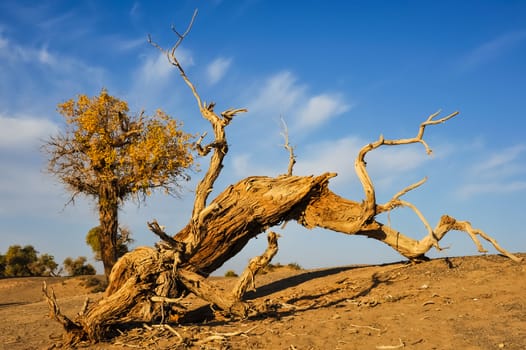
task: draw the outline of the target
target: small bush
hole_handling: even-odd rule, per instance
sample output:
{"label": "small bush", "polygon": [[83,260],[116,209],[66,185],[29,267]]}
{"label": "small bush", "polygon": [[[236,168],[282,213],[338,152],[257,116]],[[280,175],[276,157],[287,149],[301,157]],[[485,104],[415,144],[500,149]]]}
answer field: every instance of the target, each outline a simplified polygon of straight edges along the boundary
{"label": "small bush", "polygon": [[105,291],[106,288],[108,284],[105,279],[100,278],[95,276],[87,276],[89,277],[84,277],[82,280],[82,286],[88,287],[92,287],[91,292],[96,293]]}
{"label": "small bush", "polygon": [[264,274],[286,267],[295,270],[303,270],[303,268],[297,263],[293,262],[286,265],[281,264],[280,262],[273,263],[275,264],[269,263],[260,273]]}
{"label": "small bush", "polygon": [[233,270],[230,270],[226,271],[226,272],[224,276],[227,277],[238,277],[237,273]]}
{"label": "small bush", "polygon": [[303,270],[303,269],[298,263],[292,262],[294,263],[290,263],[286,266],[294,270]]}
{"label": "small bush", "polygon": [[93,275],[97,274],[95,268],[90,264],[86,264],[87,258],[82,256],[74,260],[70,257],[68,257],[63,261],[64,268],[69,275],[70,276]]}

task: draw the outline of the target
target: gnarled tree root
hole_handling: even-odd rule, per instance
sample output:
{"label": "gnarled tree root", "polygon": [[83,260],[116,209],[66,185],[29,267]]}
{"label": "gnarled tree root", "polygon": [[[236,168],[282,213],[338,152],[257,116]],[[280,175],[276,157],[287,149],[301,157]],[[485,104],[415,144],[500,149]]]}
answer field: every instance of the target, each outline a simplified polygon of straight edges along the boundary
{"label": "gnarled tree root", "polygon": [[250,306],[241,299],[249,286],[254,283],[254,276],[269,263],[278,250],[277,242],[278,234],[269,231],[268,238],[268,247],[262,255],[252,259],[231,293],[223,293],[203,276],[183,268],[174,269],[167,265],[166,255],[170,252],[144,247],[138,248],[124,256],[115,266],[110,277],[110,283],[103,298],[78,314],[74,320],[69,318],[62,314],[53,291],[49,292],[45,283],[42,290],[50,308],[50,316],[60,323],[65,328],[64,340],[65,345],[74,345],[84,341],[94,343],[102,340],[111,335],[113,326],[132,321],[152,321],[156,319],[164,320],[169,308],[164,309],[164,305],[178,302],[177,296],[184,296],[187,291],[192,293],[229,314],[242,318],[247,317]]}

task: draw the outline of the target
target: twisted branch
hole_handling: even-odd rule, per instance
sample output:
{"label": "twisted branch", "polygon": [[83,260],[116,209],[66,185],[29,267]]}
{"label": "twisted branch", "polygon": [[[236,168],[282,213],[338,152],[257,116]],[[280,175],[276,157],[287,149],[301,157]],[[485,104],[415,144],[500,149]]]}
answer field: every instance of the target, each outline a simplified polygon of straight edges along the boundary
{"label": "twisted branch", "polygon": [[242,108],[236,109],[231,108],[221,113],[220,116],[214,112],[215,103],[205,104],[202,100],[195,86],[188,77],[178,59],[176,53],[177,49],[189,33],[193,25],[198,12],[195,10],[191,19],[185,31],[181,34],[172,25],[172,29],[177,36],[177,40],[170,50],[165,50],[156,43],[148,35],[148,40],[150,44],[158,49],[167,56],[169,63],[177,68],[186,85],[190,88],[195,99],[202,117],[210,123],[214,132],[214,141],[204,147],[200,146],[207,133],[202,134],[196,144],[197,151],[201,155],[206,155],[213,150],[208,169],[203,177],[197,186],[195,195],[191,221],[193,225],[192,233],[185,242],[186,246],[186,253],[190,255],[198,249],[203,239],[205,233],[201,228],[202,219],[207,215],[209,208],[207,210],[207,200],[220,173],[223,166],[223,160],[228,151],[228,146],[225,132],[225,128],[237,114],[247,112],[247,109]]}
{"label": "twisted branch", "polygon": [[292,176],[293,170],[293,168],[296,162],[296,157],[294,153],[294,147],[291,146],[289,142],[288,128],[286,123],[282,117],[281,118],[282,126],[283,130],[281,134],[284,138],[285,144],[284,142],[284,147],[289,153],[289,161],[287,173],[287,176]]}
{"label": "twisted branch", "polygon": [[440,110],[436,112],[432,114],[422,123],[420,125],[417,135],[412,138],[405,139],[385,140],[382,134],[377,141],[362,147],[355,161],[355,170],[364,190],[365,198],[362,209],[361,220],[363,224],[371,220],[377,213],[377,207],[374,186],[370,177],[366,169],[365,157],[367,153],[384,145],[390,146],[416,143],[420,143],[425,147],[427,155],[433,153],[423,138],[426,126],[443,123],[459,114],[459,112],[454,112],[443,118],[435,120],[434,118],[440,114]]}

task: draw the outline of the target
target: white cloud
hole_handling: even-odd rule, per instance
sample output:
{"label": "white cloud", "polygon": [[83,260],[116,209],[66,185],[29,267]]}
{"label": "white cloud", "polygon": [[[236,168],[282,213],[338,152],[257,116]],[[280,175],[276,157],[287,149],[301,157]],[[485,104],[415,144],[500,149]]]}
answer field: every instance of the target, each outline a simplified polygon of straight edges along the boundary
{"label": "white cloud", "polygon": [[485,172],[489,172],[502,169],[502,167],[506,166],[511,165],[515,162],[520,155],[526,152],[526,145],[520,144],[501,150],[500,152],[492,154],[487,157],[483,163],[476,165],[474,170],[476,173]]}
{"label": "white cloud", "polygon": [[350,136],[332,141],[325,141],[308,145],[302,152],[298,151],[297,162],[294,173],[300,175],[307,175],[318,174],[326,172],[334,172],[338,173],[338,177],[330,182],[336,183],[349,182],[352,178],[356,178],[354,170],[354,160],[359,150],[365,143],[357,137]]}
{"label": "white cloud", "polygon": [[[139,67],[136,72],[137,79],[137,84],[142,87],[157,86],[159,87],[167,81],[173,78],[177,72],[176,68],[169,63],[167,57],[164,53],[159,53],[155,55],[149,55]],[[180,63],[185,69],[194,65],[193,57],[192,57],[191,52],[182,48],[178,48],[177,57]]]}
{"label": "white cloud", "polygon": [[[351,107],[349,104],[345,103],[343,94],[337,93],[322,93],[314,95],[308,94],[308,86],[299,83],[296,77],[290,71],[282,71],[272,76],[265,81],[262,86],[254,95],[256,96],[248,105],[250,112],[254,114],[270,115],[274,117],[283,116],[295,130],[304,133],[317,127],[325,123],[331,119],[348,111]],[[295,131],[291,129],[291,134]]]}
{"label": "white cloud", "polygon": [[375,173],[386,173],[391,174],[405,172],[413,170],[419,167],[424,162],[430,159],[430,155],[427,155],[423,147],[419,144],[394,147],[388,147],[388,146],[371,151],[366,157],[367,164],[370,164],[371,171]]}
{"label": "white cloud", "polygon": [[144,46],[148,45],[148,43],[145,37],[138,37],[140,38],[130,39],[116,39],[114,40],[115,46],[118,50],[125,51],[131,50]]}
{"label": "white cloud", "polygon": [[506,33],[489,41],[488,41],[477,47],[463,57],[460,62],[460,69],[467,70],[474,69],[481,65],[485,64],[505,54],[522,42],[526,40],[526,30],[516,31]]}
{"label": "white cloud", "polygon": [[45,138],[57,132],[58,126],[52,122],[46,119],[39,119],[31,117],[20,117],[16,118],[0,115],[0,148],[22,148],[31,147],[35,145]]}
{"label": "white cloud", "polygon": [[503,194],[526,190],[526,181],[523,180],[523,175],[526,174],[526,163],[523,158],[526,154],[526,145],[522,144],[517,144],[489,154],[479,163],[472,166],[469,170],[466,184],[458,190],[459,197],[464,199],[481,194]]}
{"label": "white cloud", "polygon": [[[318,174],[326,171],[338,173],[338,177],[331,182],[338,183],[347,183],[356,178],[354,167],[354,161],[360,149],[369,142],[354,136],[349,136],[333,141],[326,141],[309,145],[298,159],[295,173],[303,175]],[[422,165],[428,157],[425,152],[414,147],[409,146],[397,148],[379,148],[368,153],[366,157],[367,169],[374,183],[384,187],[391,185],[396,178],[414,170]]]}
{"label": "white cloud", "polygon": [[1,37],[1,32],[0,34],[0,50],[4,50],[2,49],[7,48],[8,44],[8,40],[2,36]]}
{"label": "white cloud", "polygon": [[[162,106],[163,109],[167,110],[171,107],[178,105],[183,101],[188,98],[187,92],[189,91],[182,80],[176,67],[170,64],[165,54],[158,52],[152,49],[152,54],[148,54],[133,71],[132,76],[132,84],[126,93],[126,99],[132,102],[132,109],[138,109],[153,110]],[[191,52],[179,46],[177,56],[180,63],[187,72],[189,67],[193,66],[194,62]]]}
{"label": "white cloud", "polygon": [[139,13],[140,7],[140,3],[137,1],[135,1],[132,6],[129,12],[129,15],[133,17],[133,16],[137,16]]}
{"label": "white cloud", "polygon": [[[3,78],[0,82],[0,101],[5,109],[22,110],[33,114],[36,110],[40,112],[50,108],[49,101],[57,102],[73,94],[85,92],[87,86],[99,89],[107,84],[106,73],[103,68],[88,64],[80,59],[54,52],[45,45],[35,47],[5,40],[7,46],[0,50],[0,74]],[[27,103],[27,98],[32,92],[31,103]]]}
{"label": "white cloud", "polygon": [[256,97],[248,104],[250,112],[256,114],[277,113],[277,115],[285,113],[301,99],[304,97],[306,86],[298,85],[296,77],[290,71],[283,71],[272,76],[266,80],[261,88],[256,93]]}
{"label": "white cloud", "polygon": [[164,80],[170,76],[170,74],[174,72],[174,68],[169,64],[167,60],[166,55],[160,53],[155,56],[150,56],[147,58],[139,69],[139,79],[144,83],[157,83],[160,81]]}
{"label": "white cloud", "polygon": [[231,65],[232,59],[228,58],[219,57],[209,64],[206,70],[210,85],[214,85],[222,79]]}
{"label": "white cloud", "polygon": [[518,192],[526,190],[526,181],[511,181],[513,182],[508,182],[498,183],[500,182],[480,183],[468,184],[461,188],[458,192],[459,197],[465,199],[478,195],[485,194],[501,195],[511,193]]}
{"label": "white cloud", "polygon": [[321,94],[310,98],[304,108],[299,112],[297,124],[301,128],[311,128],[322,124],[335,116],[342,114],[350,109],[350,105],[346,104],[340,94]]}
{"label": "white cloud", "polygon": [[39,50],[38,55],[38,61],[43,64],[51,65],[55,65],[56,64],[56,60],[54,56],[47,50],[47,47],[43,47]]}
{"label": "white cloud", "polygon": [[243,178],[254,175],[275,176],[279,174],[281,170],[281,173],[284,173],[283,169],[275,169],[268,168],[261,164],[261,161],[254,161],[252,155],[244,153],[237,155],[233,156],[231,162],[227,166],[229,171],[230,171],[234,174],[235,178]]}
{"label": "white cloud", "polygon": [[0,49],[2,49],[3,57],[12,62],[18,63],[19,62],[27,63],[28,62],[37,62],[42,64],[53,65],[57,64],[57,59],[49,52],[46,46],[42,46],[41,48],[35,48],[16,44],[11,42],[6,38],[0,37]]}

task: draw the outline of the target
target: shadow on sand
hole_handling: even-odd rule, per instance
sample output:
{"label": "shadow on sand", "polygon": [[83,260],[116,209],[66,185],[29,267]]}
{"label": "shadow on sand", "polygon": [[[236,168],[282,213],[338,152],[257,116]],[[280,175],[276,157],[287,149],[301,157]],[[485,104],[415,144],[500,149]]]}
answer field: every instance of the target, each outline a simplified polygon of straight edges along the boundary
{"label": "shadow on sand", "polygon": [[[252,300],[265,297],[272,294],[297,286],[301,284],[340,273],[346,271],[366,268],[374,265],[356,265],[354,266],[349,266],[328,268],[305,272],[278,280],[258,287],[256,291],[250,291],[245,294],[244,300]],[[343,302],[349,299],[349,295],[342,298],[332,297],[330,302],[321,304],[315,302],[316,300],[325,298],[326,299],[340,290],[340,288],[330,288],[315,294],[309,293],[292,298],[286,301],[289,305],[299,302],[312,301],[312,305],[301,309],[301,311],[296,309],[276,311],[272,312],[276,317],[281,317],[303,311],[325,307],[329,307]],[[206,321],[216,323],[212,309],[208,305],[197,308],[186,313],[180,321],[182,323],[193,323]],[[353,294],[352,298],[364,297],[381,284],[390,284],[389,278],[382,278],[376,273],[371,275],[371,281],[365,286]],[[391,263],[373,266],[387,266],[400,264],[400,261]],[[257,318],[263,315],[249,317],[251,318],[255,317]],[[220,324],[224,321],[218,321]]]}

